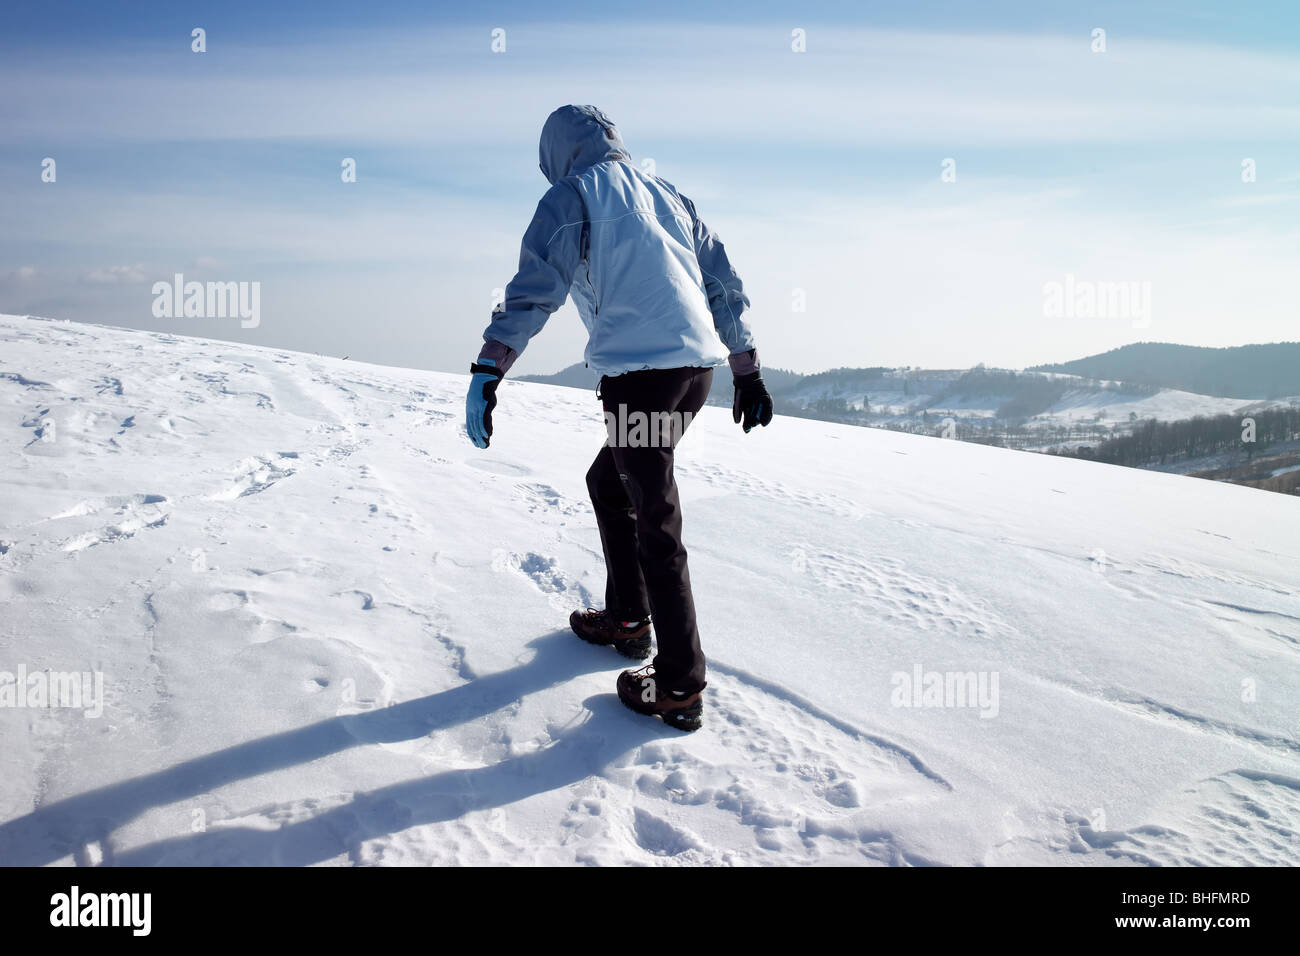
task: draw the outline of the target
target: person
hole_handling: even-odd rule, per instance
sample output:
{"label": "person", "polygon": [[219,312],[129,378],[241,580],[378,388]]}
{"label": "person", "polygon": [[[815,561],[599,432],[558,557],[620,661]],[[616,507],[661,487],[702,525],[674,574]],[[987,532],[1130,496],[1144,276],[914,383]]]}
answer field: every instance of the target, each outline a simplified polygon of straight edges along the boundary
{"label": "person", "polygon": [[587,329],[586,365],[601,376],[597,390],[607,422],[607,438],[586,475],[606,565],[605,608],[573,612],[570,623],[577,636],[639,660],[649,656],[652,621],[659,649],[651,664],[619,674],[616,693],[628,707],[686,731],[701,727],[706,674],[682,536],[682,512],[673,469],[674,448],[709,394],[714,367],[728,362],[734,377],[733,419],[747,432],[772,420],[773,402],[763,383],[757,351],[745,315],[750,303],[719,239],[699,218],[692,202],[669,183],[634,166],[615,125],[596,107],[568,105],[555,110],[544,124],[539,145],[540,169],[550,183],[523,238],[518,270],[493,314],[478,359],[471,366],[466,429],[476,447],[489,447],[498,385],[529,341],[570,294]]}

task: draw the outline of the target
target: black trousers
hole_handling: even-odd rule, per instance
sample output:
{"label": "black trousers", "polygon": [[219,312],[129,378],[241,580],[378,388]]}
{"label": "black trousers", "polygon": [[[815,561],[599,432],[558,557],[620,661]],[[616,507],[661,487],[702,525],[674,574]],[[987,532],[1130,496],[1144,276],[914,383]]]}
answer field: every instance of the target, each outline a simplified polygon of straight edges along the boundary
{"label": "black trousers", "polygon": [[654,663],[657,685],[664,689],[693,692],[704,687],[706,664],[700,645],[685,549],[682,542],[682,512],[673,470],[674,444],[706,400],[712,380],[712,368],[686,368],[636,371],[602,379],[600,390],[609,436],[586,475],[607,566],[606,609],[618,620],[638,620],[651,615],[658,644]]}

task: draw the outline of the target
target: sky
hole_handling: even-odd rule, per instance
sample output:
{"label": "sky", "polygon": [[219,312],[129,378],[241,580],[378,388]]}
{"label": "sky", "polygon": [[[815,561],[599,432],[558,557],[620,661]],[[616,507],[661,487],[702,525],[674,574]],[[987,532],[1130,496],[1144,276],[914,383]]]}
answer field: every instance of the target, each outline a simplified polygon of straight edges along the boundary
{"label": "sky", "polygon": [[[841,366],[1016,367],[1073,359],[1139,340],[1217,346],[1300,339],[1300,6],[1294,3],[1088,2],[659,3],[621,8],[605,3],[75,3],[8,3],[0,36],[0,310],[232,340],[415,368],[462,372],[476,356],[496,293],[514,274],[521,235],[547,185],[537,167],[537,137],[548,112],[565,103],[594,103],[614,118],[635,161],[676,184],[723,240],[752,300],[751,321],[764,364],[806,372]],[[260,307],[255,327],[231,317],[156,317],[154,284],[181,273],[187,281],[258,283]],[[551,372],[580,359],[586,331],[566,304],[521,356],[515,372]],[[206,51],[193,52],[192,29],[205,30]],[[1121,303],[1098,290],[1132,291]],[[350,158],[357,181],[340,175]]]}

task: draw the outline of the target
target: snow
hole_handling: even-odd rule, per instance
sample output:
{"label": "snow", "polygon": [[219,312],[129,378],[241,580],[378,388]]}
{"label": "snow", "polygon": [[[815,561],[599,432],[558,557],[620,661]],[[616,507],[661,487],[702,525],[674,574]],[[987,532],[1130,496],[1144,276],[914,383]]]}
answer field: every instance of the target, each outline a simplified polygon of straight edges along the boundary
{"label": "snow", "polygon": [[1248,408],[1279,407],[1291,403],[1289,399],[1261,402],[1196,394],[1175,389],[1161,389],[1151,396],[1128,394],[1096,388],[1073,389],[1046,413],[1035,417],[1035,423],[1060,423],[1067,420],[1086,421],[1098,420],[1107,424],[1126,424],[1134,414],[1138,420],[1176,421],[1199,416],[1209,417],[1242,412]]}
{"label": "snow", "polygon": [[[1300,863],[1300,598],[1300,539],[1295,499],[1239,486],[789,417],[746,437],[721,409],[705,409],[680,447],[678,468],[697,604],[711,668],[703,731],[688,736],[624,709],[612,693],[623,659],[567,633],[568,610],[600,601],[604,577],[583,475],[603,436],[598,406],[589,392],[506,380],[501,387],[492,448],[475,450],[462,433],[465,378],[200,339],[0,316],[0,436],[5,452],[0,538],[0,671],[102,673],[103,716],[68,708],[0,707],[0,862],[14,864],[764,864]],[[987,693],[980,706],[919,706],[905,685],[919,671],[976,674]]]}

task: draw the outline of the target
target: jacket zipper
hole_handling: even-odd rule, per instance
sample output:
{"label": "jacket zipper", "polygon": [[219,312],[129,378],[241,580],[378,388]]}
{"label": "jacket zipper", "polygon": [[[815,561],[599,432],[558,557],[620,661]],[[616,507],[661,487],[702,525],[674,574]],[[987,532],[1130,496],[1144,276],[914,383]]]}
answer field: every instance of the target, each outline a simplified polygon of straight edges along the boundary
{"label": "jacket zipper", "polygon": [[[590,262],[589,257],[585,260],[588,285],[592,292],[593,318],[593,332],[595,327],[599,311],[597,296],[590,275]],[[600,388],[598,383],[596,392],[598,399],[600,396]],[[584,367],[589,367],[588,363],[584,361]],[[590,250],[588,249],[588,257]]]}

